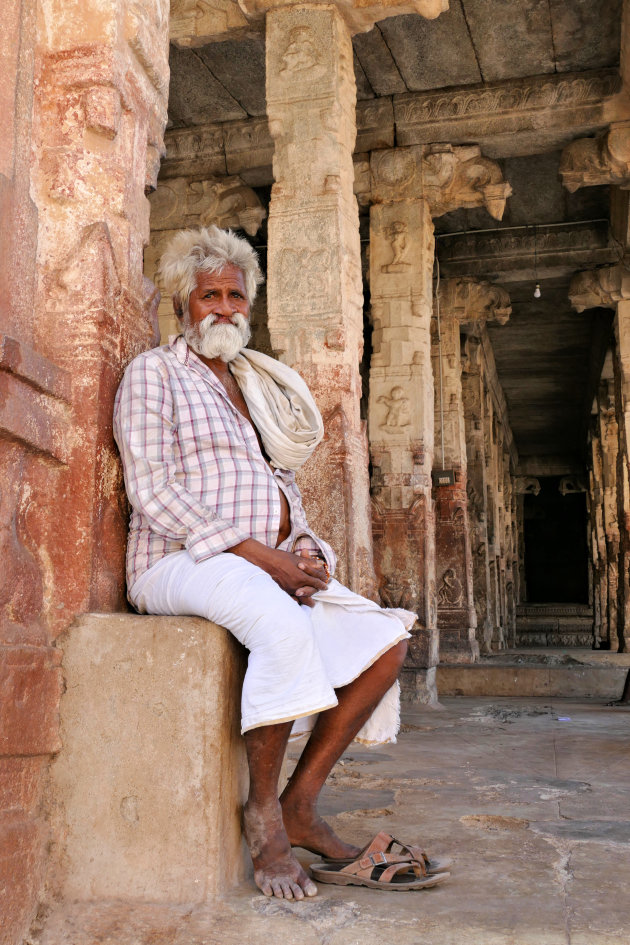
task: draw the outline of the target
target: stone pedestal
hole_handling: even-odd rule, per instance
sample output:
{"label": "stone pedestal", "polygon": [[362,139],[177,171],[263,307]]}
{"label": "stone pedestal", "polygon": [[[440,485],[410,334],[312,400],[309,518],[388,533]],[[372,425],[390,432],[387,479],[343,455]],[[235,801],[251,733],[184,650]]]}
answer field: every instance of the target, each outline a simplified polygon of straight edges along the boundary
{"label": "stone pedestal", "polygon": [[363,343],[362,298],[358,212],[353,190],[352,154],[356,135],[356,95],[350,30],[336,7],[323,5],[297,5],[268,11],[266,20],[267,104],[270,131],[275,144],[268,236],[268,323],[272,347],[279,358],[299,371],[309,386],[323,415],[326,437],[298,478],[312,528],[327,538],[339,556],[338,579],[356,591],[373,597],[375,592],[370,525],[367,437],[359,410],[362,384],[359,369]]}
{"label": "stone pedestal", "polygon": [[49,792],[49,806],[55,843],[48,879],[48,895],[69,900],[123,899],[163,903],[202,902],[217,896],[243,878],[251,864],[241,837],[240,812],[246,795],[247,779],[243,740],[239,733],[241,683],[246,653],[224,629],[199,618],[92,614],[80,618],[61,639],[65,692],[61,701],[61,737],[63,746],[52,765]]}

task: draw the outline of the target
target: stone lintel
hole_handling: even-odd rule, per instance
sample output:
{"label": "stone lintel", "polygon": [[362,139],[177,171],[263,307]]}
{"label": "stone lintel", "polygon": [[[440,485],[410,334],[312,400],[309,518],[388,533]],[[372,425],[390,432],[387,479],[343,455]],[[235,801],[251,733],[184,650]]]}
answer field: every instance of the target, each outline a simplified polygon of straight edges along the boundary
{"label": "stone lintel", "polygon": [[630,299],[630,271],[622,262],[614,266],[609,266],[577,273],[573,278],[569,288],[569,297],[572,307],[580,313],[587,309],[598,307],[615,309],[619,301]]}
{"label": "stone lintel", "polygon": [[[397,145],[410,145],[446,141],[456,145],[474,141],[480,143],[485,153],[493,157],[524,153],[518,144],[524,136],[534,136],[550,145],[543,150],[551,150],[566,143],[577,134],[586,134],[607,124],[614,115],[613,104],[622,84],[617,70],[608,69],[595,72],[536,76],[456,89],[398,94],[393,97]],[[618,108],[619,117],[625,117]]]}
{"label": "stone lintel", "polygon": [[442,276],[447,277],[460,276],[486,278],[503,282],[516,282],[531,278],[536,260],[538,272],[546,277],[566,276],[587,265],[610,263],[618,258],[618,249],[609,241],[608,224],[605,220],[591,223],[569,223],[559,226],[495,229],[463,234],[437,234],[436,245]]}
{"label": "stone lintel", "polygon": [[630,121],[614,123],[605,131],[593,138],[581,138],[572,142],[563,151],[559,168],[559,172],[565,187],[572,193],[584,186],[614,184],[626,187],[630,186]]}
{"label": "stone lintel", "polygon": [[558,476],[583,474],[584,465],[579,458],[572,458],[564,456],[529,456],[521,457],[516,468],[517,474],[521,477]]}
{"label": "stone lintel", "polygon": [[244,229],[251,237],[257,233],[266,215],[266,211],[255,192],[244,184],[238,176],[224,177],[221,181],[203,180],[190,181],[186,178],[176,178],[167,180],[150,196],[152,232],[177,229],[192,226],[206,226],[213,224],[223,228],[231,227]]}

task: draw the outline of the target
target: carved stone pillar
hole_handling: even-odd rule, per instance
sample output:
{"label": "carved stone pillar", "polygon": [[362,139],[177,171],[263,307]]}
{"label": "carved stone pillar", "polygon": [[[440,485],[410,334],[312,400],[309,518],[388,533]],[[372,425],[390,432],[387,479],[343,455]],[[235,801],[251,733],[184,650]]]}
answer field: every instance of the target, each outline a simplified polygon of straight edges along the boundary
{"label": "carved stone pillar", "polygon": [[613,380],[606,380],[601,383],[599,398],[599,426],[602,454],[603,501],[603,518],[606,552],[607,578],[607,615],[605,640],[609,649],[615,653],[619,648],[618,632],[618,604],[620,537],[617,502],[617,463],[619,443],[619,433],[615,405]]}
{"label": "carved stone pillar", "polygon": [[466,489],[467,494],[473,581],[473,595],[477,626],[476,635],[481,654],[488,654],[491,650],[493,620],[490,609],[490,574],[488,540],[487,479],[485,459],[483,421],[484,380],[483,376],[481,343],[478,337],[469,334],[462,355],[462,389],[466,443],[467,473]]}
{"label": "carved stone pillar", "polygon": [[360,416],[361,382],[359,367],[362,350],[362,292],[357,204],[353,192],[352,154],[356,132],[355,121],[356,96],[350,31],[336,7],[324,5],[294,6],[267,12],[267,102],[270,130],[275,143],[273,188],[269,216],[268,279],[268,323],[272,346],[281,359],[299,371],[315,396],[323,416],[326,437],[299,478],[312,526],[331,542],[339,556],[338,579],[367,596],[375,595],[369,508],[368,452],[365,426]]}
{"label": "carved stone pillar", "polygon": [[59,750],[58,709],[61,686],[60,651],[51,644],[80,612],[125,608],[124,569],[127,511],[111,430],[112,404],[124,361],[154,341],[150,289],[142,278],[142,252],[148,236],[146,188],[154,183],[165,121],[168,80],[168,16],[165,4],[148,0],[63,0],[16,0],[0,8],[0,221],[0,303],[2,318],[0,341],[0,557],[3,575],[0,597],[0,690],[3,696],[0,729],[0,882],[3,898],[0,940],[21,942],[36,907],[49,828],[41,815],[41,785],[49,754]]}
{"label": "carved stone pillar", "polygon": [[498,287],[462,279],[449,279],[441,284],[434,308],[432,357],[435,386],[436,469],[440,469],[443,460],[444,468],[455,471],[455,482],[451,485],[434,485],[433,493],[436,511],[436,554],[438,625],[440,632],[440,659],[444,662],[461,662],[475,660],[479,653],[479,645],[475,635],[476,619],[473,592],[473,571],[467,489],[467,454],[461,370],[460,332],[464,326],[479,325],[491,319],[505,324],[511,311],[508,294]]}
{"label": "carved stone pillar", "polygon": [[370,283],[374,329],[370,372],[369,431],[372,465],[373,522],[376,567],[382,601],[402,605],[417,611],[419,624],[412,641],[408,666],[412,698],[431,700],[437,652],[437,593],[435,573],[434,513],[431,478],[434,448],[434,396],[430,331],[432,312],[433,231],[432,218],[458,206],[484,205],[500,218],[509,191],[496,164],[482,157],[478,148],[409,148],[371,152]]}
{"label": "carved stone pillar", "polygon": [[[630,616],[630,492],[628,485],[630,465],[630,271],[622,263],[576,274],[570,283],[569,298],[578,313],[597,306],[615,310],[614,327],[615,341],[611,367],[605,370],[599,397],[598,437],[601,456],[601,472],[597,466],[598,441],[593,440],[593,481],[591,510],[597,512],[594,492],[598,483],[598,472],[601,476],[602,527],[605,538],[605,573],[607,577],[607,609],[600,608],[602,626],[595,625],[596,641],[598,631],[605,645],[610,645],[611,649],[627,649],[624,629]],[[598,581],[603,580],[594,562],[594,587],[596,595]],[[596,556],[593,547],[592,561],[602,562],[602,553]],[[613,472],[609,466],[614,463],[614,487],[611,484]],[[618,441],[613,444],[613,431]]]}

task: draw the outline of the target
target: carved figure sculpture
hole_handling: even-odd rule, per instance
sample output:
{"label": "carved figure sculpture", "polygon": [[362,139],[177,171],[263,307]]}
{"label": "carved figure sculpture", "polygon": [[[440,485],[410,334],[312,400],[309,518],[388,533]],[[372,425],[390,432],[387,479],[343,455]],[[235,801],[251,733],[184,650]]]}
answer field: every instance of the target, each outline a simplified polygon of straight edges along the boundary
{"label": "carved figure sculpture", "polygon": [[386,418],[384,422],[380,424],[381,428],[392,432],[396,432],[402,427],[409,425],[409,398],[406,397],[402,388],[398,386],[394,386],[391,390],[389,395],[382,395],[378,397],[378,403],[385,403],[388,410]]}
{"label": "carved figure sculpture", "polygon": [[394,273],[406,270],[411,264],[403,258],[407,247],[407,224],[401,221],[395,221],[386,228],[385,233],[390,241],[393,257],[391,263],[381,266],[381,271],[387,273]]}
{"label": "carved figure sculpture", "polygon": [[446,608],[458,607],[462,604],[463,598],[463,587],[453,568],[447,568],[442,577],[442,582],[438,591],[437,598],[438,606]]}

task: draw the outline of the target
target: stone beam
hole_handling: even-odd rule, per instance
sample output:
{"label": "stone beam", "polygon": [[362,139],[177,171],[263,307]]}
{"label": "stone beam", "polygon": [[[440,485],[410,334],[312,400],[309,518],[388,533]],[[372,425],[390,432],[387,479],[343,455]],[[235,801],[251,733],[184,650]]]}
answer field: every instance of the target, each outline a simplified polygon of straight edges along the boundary
{"label": "stone beam", "polygon": [[532,277],[535,261],[539,272],[548,277],[569,276],[579,269],[594,265],[611,263],[619,257],[618,249],[609,239],[609,227],[607,221],[588,223],[570,223],[559,226],[541,226],[511,229],[481,231],[454,235],[442,234],[435,237],[441,272],[444,276],[464,276],[511,282],[518,282]]}
{"label": "stone beam", "polygon": [[492,157],[523,153],[523,140],[544,141],[546,151],[559,147],[579,134],[587,134],[619,118],[629,117],[618,95],[622,84],[617,70],[605,70],[591,73],[546,75],[493,83],[473,88],[401,94],[393,97],[397,145],[426,144],[442,140],[457,144],[475,141]]}
{"label": "stone beam", "polygon": [[[171,0],[170,40],[181,46],[200,46],[208,43],[241,38],[253,32],[262,32],[264,28],[264,18],[267,11],[285,8],[295,5],[293,0],[220,0]],[[351,33],[368,31],[379,21],[395,15],[406,14],[417,14],[432,20],[448,9],[448,0],[378,0],[374,2],[362,0],[338,0],[334,5],[343,18]],[[311,6],[334,6],[326,0],[312,0]]]}
{"label": "stone beam", "polygon": [[615,184],[625,186],[630,185],[630,122],[626,121],[611,125],[609,129],[593,138],[582,138],[574,141],[565,148],[562,154],[559,170],[564,186],[572,193],[581,188],[587,186]]}

